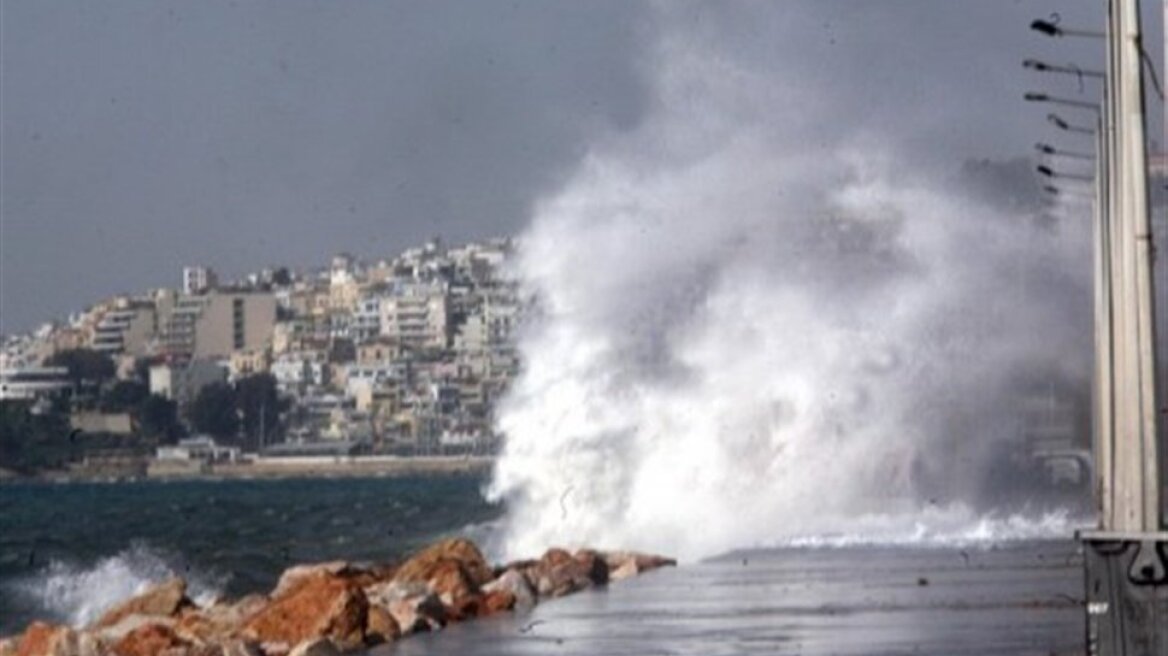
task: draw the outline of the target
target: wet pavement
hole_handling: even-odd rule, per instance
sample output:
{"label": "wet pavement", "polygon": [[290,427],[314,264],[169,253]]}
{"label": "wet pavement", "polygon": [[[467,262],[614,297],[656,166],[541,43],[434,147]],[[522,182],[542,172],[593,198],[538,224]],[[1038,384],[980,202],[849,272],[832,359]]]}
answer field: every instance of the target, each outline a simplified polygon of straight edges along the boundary
{"label": "wet pavement", "polygon": [[452,626],[440,633],[412,637],[372,653],[405,656],[441,654],[480,655],[616,655],[687,654],[713,656],[727,654],[954,655],[1083,654],[1082,566],[1076,543],[1059,541],[959,548],[878,548],[784,549],[735,553],[714,560],[658,571],[608,587],[541,604],[530,612]]}

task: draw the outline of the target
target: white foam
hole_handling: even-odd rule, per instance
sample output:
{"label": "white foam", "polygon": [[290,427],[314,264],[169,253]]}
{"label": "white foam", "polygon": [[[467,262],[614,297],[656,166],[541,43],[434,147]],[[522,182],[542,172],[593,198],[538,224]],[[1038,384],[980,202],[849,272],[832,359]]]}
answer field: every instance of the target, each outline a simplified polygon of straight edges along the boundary
{"label": "white foam", "polygon": [[199,604],[207,603],[217,597],[223,582],[220,578],[174,566],[177,558],[169,558],[161,552],[142,544],[134,544],[129,548],[85,566],[55,560],[39,575],[13,583],[13,591],[48,617],[80,627],[90,623],[111,607],[147,590],[150,586],[176,576],[182,576],[188,582],[188,595]]}
{"label": "white foam", "polygon": [[1065,510],[1014,514],[977,513],[965,506],[958,504],[952,507],[932,509],[916,514],[900,516],[874,515],[848,518],[849,531],[845,532],[790,536],[766,546],[813,547],[855,547],[870,546],[948,548],[1000,545],[1020,541],[1069,539],[1077,529],[1086,528],[1090,522],[1087,518],[1076,516]]}
{"label": "white foam", "polygon": [[[960,541],[1055,535],[1064,529],[1055,517],[995,513],[996,495],[1026,496],[1027,481],[1005,475],[1025,445],[1011,386],[1016,377],[1043,369],[1052,377],[1085,380],[1089,365],[1089,218],[1067,216],[1054,232],[1020,211],[998,209],[898,160],[896,146],[840,126],[803,135],[822,101],[797,80],[759,70],[684,34],[662,40],[659,56],[644,67],[656,81],[655,110],[640,127],[597,144],[568,184],[542,202],[520,244],[516,274],[539,301],[541,317],[528,326],[520,344],[525,367],[499,409],[497,426],[507,439],[488,494],[508,504],[503,552],[519,558],[555,544],[645,548],[691,558],[788,540]],[[1077,302],[1080,322],[1069,321],[1067,307]]]}

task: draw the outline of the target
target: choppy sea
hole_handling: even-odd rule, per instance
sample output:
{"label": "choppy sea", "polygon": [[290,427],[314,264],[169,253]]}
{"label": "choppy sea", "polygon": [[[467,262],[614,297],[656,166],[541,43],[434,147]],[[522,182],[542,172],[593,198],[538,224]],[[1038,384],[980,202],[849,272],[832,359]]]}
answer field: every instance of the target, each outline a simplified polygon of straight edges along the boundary
{"label": "choppy sea", "polygon": [[186,577],[193,595],[205,599],[269,589],[288,564],[336,559],[359,561],[390,561],[442,535],[460,533],[481,539],[501,510],[482,500],[482,476],[455,476],[166,482],[84,483],[21,483],[0,485],[0,636],[17,632],[33,618],[84,624],[101,613],[102,609],[153,582],[176,574]]}
{"label": "choppy sea", "polygon": [[[912,535],[894,543],[835,537],[725,555],[539,605],[530,615],[510,615],[459,625],[374,651],[398,655],[456,653],[472,655],[597,654],[948,654],[1081,654],[1083,642],[1082,571],[1078,548],[1057,522],[1043,531],[976,531],[946,540]],[[459,475],[444,477],[65,484],[27,483],[0,485],[0,636],[15,633],[34,618],[84,625],[110,605],[167,576],[183,575],[197,600],[269,589],[288,564],[335,559],[358,561],[393,560],[438,537],[462,533],[490,546],[502,509],[482,501],[483,477]]]}

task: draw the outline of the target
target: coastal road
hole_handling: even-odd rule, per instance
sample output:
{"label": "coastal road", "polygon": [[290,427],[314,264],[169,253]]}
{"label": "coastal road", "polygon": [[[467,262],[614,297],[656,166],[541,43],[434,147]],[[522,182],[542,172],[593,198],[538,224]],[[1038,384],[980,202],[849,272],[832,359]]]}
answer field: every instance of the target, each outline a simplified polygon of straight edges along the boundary
{"label": "coastal road", "polygon": [[708,656],[727,654],[956,655],[1083,654],[1082,570],[1076,544],[1068,541],[957,548],[879,548],[785,549],[736,553],[711,561],[658,571],[608,587],[545,603],[530,612],[452,626],[443,632],[413,637],[371,652],[378,655],[417,656],[452,653],[468,656],[507,655],[615,655],[688,654]]}

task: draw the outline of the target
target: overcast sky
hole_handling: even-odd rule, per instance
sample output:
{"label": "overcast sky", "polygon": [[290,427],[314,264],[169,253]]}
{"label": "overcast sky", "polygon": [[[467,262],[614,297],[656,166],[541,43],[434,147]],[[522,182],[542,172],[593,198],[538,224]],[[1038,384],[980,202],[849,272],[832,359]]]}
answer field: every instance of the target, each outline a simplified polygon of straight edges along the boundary
{"label": "overcast sky", "polygon": [[[27,329],[113,294],[178,284],[181,266],[201,262],[232,276],[271,265],[313,266],[342,250],[369,257],[389,256],[435,235],[452,242],[522,232],[535,201],[555,192],[597,140],[620,138],[654,116],[652,53],[664,38],[706,39],[723,44],[718,51],[752,62],[753,70],[792,73],[832,102],[812,109],[794,129],[808,141],[846,126],[898,144],[905,157],[955,175],[967,159],[1027,156],[1039,138],[1084,148],[1051,131],[1043,109],[1020,100],[1027,88],[1078,96],[1076,80],[1037,76],[1019,66],[1026,56],[1098,69],[1103,45],[1089,40],[1048,39],[1026,29],[1030,20],[1058,10],[1065,25],[1099,27],[1103,2],[935,1],[683,3],[500,1],[435,2],[175,1],[2,0],[0,110],[0,333]],[[1145,10],[1154,59],[1161,62],[1159,13]],[[1090,117],[1069,109],[1065,116],[1086,122]]]}

